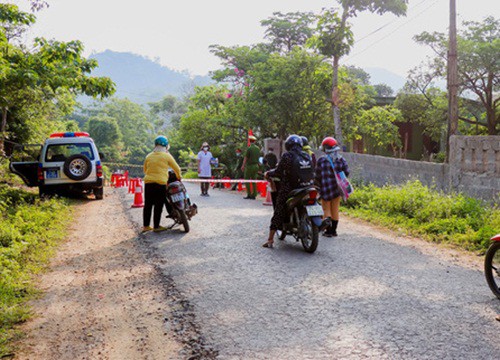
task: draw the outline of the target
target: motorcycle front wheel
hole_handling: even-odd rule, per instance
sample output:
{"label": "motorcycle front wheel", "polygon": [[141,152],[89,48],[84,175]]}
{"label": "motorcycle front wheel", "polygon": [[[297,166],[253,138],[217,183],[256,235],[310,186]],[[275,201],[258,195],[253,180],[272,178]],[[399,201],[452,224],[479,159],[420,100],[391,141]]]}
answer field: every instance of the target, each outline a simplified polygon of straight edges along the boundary
{"label": "motorcycle front wheel", "polygon": [[316,251],[318,244],[319,232],[319,228],[314,224],[309,216],[305,213],[303,213],[300,221],[303,228],[303,236],[301,237],[301,241],[305,251],[309,253],[313,253]]}
{"label": "motorcycle front wheel", "polygon": [[500,242],[496,241],[491,244],[486,254],[484,267],[486,279],[489,286],[492,291],[496,297],[500,299]]}

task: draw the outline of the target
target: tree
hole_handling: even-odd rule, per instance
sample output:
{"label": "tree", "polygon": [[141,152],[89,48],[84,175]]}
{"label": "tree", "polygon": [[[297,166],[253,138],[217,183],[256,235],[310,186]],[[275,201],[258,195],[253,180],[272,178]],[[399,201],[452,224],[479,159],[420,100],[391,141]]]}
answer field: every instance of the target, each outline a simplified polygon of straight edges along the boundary
{"label": "tree", "polygon": [[10,110],[23,99],[26,91],[36,89],[40,95],[36,98],[43,102],[53,101],[60,92],[106,97],[114,93],[114,84],[109,78],[91,77],[90,73],[97,65],[96,60],[87,60],[82,56],[83,46],[80,41],[61,42],[39,38],[35,39],[34,48],[29,51],[25,46],[17,46],[10,43],[12,39],[7,36],[18,36],[16,30],[32,24],[35,19],[32,15],[22,12],[14,5],[0,4],[1,23],[0,30],[0,111],[1,115],[0,130],[0,153],[3,153],[4,140],[7,136]]}
{"label": "tree", "polygon": [[335,134],[339,143],[343,142],[342,130],[340,120],[338,82],[338,71],[340,58],[348,54],[354,43],[354,38],[348,22],[349,18],[356,17],[359,12],[368,11],[381,15],[388,12],[398,16],[405,15],[408,1],[406,0],[337,0],[341,8],[342,14],[333,9],[324,10],[323,14],[319,16],[318,22],[317,33],[310,41],[311,46],[315,47],[322,54],[332,59],[332,69],[333,67],[331,98],[335,128]]}
{"label": "tree", "polygon": [[99,149],[105,156],[106,161],[111,162],[119,162],[123,160],[121,154],[123,148],[122,135],[116,119],[104,115],[90,118],[87,124],[87,130],[91,135]]}
{"label": "tree", "polygon": [[383,83],[379,84],[374,85],[374,88],[377,94],[377,96],[382,97],[389,97],[393,95],[394,94],[394,90],[388,85]]}
{"label": "tree", "polygon": [[[465,116],[463,112],[459,116],[460,120],[473,125],[485,127],[490,135],[497,135],[500,131],[500,113],[499,109],[500,101],[498,94],[500,87],[500,62],[497,57],[500,52],[500,21],[491,16],[480,22],[464,22],[465,29],[458,34],[458,68],[460,80],[460,90],[462,95],[474,94],[484,107],[485,116],[484,120]],[[414,37],[417,42],[431,47],[437,55],[428,66],[427,76],[428,80],[446,76],[447,37],[442,33],[432,33],[424,32]]]}
{"label": "tree", "polygon": [[437,88],[431,88],[420,94],[406,88],[398,94],[394,105],[401,113],[405,121],[422,125],[424,129],[424,134],[428,135],[432,140],[438,142],[442,140],[446,132],[447,108],[447,97],[445,92]]}
{"label": "tree", "polygon": [[309,12],[292,12],[288,13],[274,12],[272,17],[261,21],[261,25],[266,27],[265,36],[271,43],[271,50],[282,53],[290,53],[294,47],[299,46],[299,47],[304,46],[307,40],[312,36],[313,32],[311,26],[315,19],[315,16]]}
{"label": "tree", "polygon": [[390,106],[384,107],[378,107],[378,106],[362,112],[357,125],[358,126],[357,133],[359,138],[363,137],[366,146],[369,153],[376,153],[380,151],[383,151],[389,147],[391,148],[395,155],[401,146],[401,140],[399,134],[398,127],[394,124],[397,122],[401,122],[403,119],[401,112],[397,109]]}
{"label": "tree", "polygon": [[164,98],[157,102],[148,103],[151,113],[154,118],[155,133],[159,133],[167,129],[172,126],[178,126],[179,123],[182,116],[187,110],[187,103],[178,99],[177,97],[170,95],[164,96]]}

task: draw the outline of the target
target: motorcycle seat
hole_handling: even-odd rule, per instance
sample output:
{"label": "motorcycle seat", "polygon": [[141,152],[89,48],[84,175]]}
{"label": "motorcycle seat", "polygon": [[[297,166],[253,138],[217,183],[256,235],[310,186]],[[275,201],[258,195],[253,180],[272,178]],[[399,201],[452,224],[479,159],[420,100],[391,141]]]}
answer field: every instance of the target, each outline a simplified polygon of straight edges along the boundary
{"label": "motorcycle seat", "polygon": [[317,189],[311,186],[307,186],[309,187],[298,188],[293,190],[289,193],[289,197],[293,197],[302,193],[304,193],[315,190]]}

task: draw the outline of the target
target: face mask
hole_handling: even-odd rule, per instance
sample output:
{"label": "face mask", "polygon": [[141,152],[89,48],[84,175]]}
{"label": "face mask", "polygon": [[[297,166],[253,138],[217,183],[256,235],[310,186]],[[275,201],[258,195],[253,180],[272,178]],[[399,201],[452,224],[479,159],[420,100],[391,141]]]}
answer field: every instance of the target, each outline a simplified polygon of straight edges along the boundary
{"label": "face mask", "polygon": [[238,158],[241,154],[240,153],[236,153],[236,155]]}
{"label": "face mask", "polygon": [[208,151],[208,147],[203,147],[204,152],[205,151]]}

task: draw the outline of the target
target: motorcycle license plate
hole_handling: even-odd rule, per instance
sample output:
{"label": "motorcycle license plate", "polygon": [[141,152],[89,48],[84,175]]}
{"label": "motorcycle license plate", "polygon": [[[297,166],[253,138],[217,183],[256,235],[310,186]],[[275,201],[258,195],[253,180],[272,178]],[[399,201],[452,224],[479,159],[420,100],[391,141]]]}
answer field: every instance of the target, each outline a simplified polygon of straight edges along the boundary
{"label": "motorcycle license plate", "polygon": [[310,216],[323,216],[324,214],[322,207],[319,205],[313,205],[309,206],[306,206],[307,215]]}
{"label": "motorcycle license plate", "polygon": [[171,195],[171,198],[173,202],[176,202],[184,200],[185,198],[184,194],[182,192],[180,193],[179,193]]}
{"label": "motorcycle license plate", "polygon": [[58,171],[56,170],[47,170],[46,173],[46,178],[48,179],[52,179],[60,177],[58,175]]}

